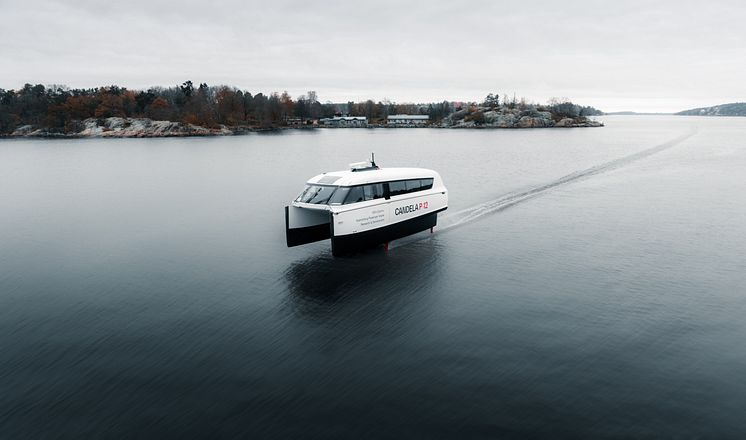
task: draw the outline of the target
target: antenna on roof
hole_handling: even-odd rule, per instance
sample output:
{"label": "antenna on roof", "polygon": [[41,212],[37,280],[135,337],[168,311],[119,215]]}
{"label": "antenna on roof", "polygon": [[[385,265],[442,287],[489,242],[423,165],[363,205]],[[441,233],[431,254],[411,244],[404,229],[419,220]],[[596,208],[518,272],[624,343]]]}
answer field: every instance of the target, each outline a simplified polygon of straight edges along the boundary
{"label": "antenna on roof", "polygon": [[352,163],[350,165],[351,171],[356,172],[354,171],[359,171],[374,170],[379,169],[375,162],[374,157],[374,153],[371,153],[371,159],[368,161]]}

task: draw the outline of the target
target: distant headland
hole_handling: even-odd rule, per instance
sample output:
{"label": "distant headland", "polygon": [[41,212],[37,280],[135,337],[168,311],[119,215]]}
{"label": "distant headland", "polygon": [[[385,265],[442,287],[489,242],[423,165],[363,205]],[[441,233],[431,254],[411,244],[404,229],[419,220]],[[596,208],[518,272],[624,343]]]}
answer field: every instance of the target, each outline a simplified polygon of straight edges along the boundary
{"label": "distant headland", "polygon": [[683,111],[676,113],[676,115],[693,116],[746,116],[746,103],[742,102],[735,103],[731,103],[718,105],[709,107],[697,108]]}
{"label": "distant headland", "polygon": [[226,135],[268,130],[312,128],[409,128],[422,127],[445,128],[503,128],[598,127],[604,124],[587,117],[604,114],[593,107],[577,105],[566,99],[553,99],[547,104],[537,104],[490,92],[482,102],[447,101],[419,104],[368,101],[340,103],[321,102],[314,90],[294,99],[287,93],[255,94],[226,86],[209,86],[203,83],[196,86],[189,80],[176,87],[154,87],[147,90],[130,90],[116,85],[87,89],[73,89],[63,86],[26,85],[20,90],[0,90],[0,136],[11,137],[160,137]]}

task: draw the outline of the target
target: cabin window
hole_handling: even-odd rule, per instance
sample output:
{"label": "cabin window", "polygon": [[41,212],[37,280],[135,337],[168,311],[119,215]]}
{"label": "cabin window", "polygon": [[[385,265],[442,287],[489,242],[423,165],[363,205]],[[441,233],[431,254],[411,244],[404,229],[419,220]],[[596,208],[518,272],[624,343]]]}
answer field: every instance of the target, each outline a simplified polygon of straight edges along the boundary
{"label": "cabin window", "polygon": [[344,203],[347,196],[350,190],[350,187],[339,187],[330,198],[328,203],[331,205],[340,205]]}
{"label": "cabin window", "polygon": [[384,197],[384,188],[382,183],[375,184],[371,184],[363,186],[364,196],[365,200],[372,200],[382,198]]}
{"label": "cabin window", "polygon": [[[327,203],[331,205],[351,204],[363,201],[375,200],[386,197],[386,185],[388,185],[388,197],[393,196],[406,194],[430,189],[432,188],[434,179],[431,178],[427,179],[413,179],[363,185],[348,187],[339,187],[315,185],[311,185],[307,186],[305,191],[295,200],[300,202],[322,204]],[[332,192],[324,192],[328,190]]]}
{"label": "cabin window", "polygon": [[431,189],[433,186],[434,179],[430,178],[426,179],[414,179],[398,181],[393,181],[388,183],[389,186],[390,196],[394,196],[416,192]]}
{"label": "cabin window", "polygon": [[390,196],[395,196],[399,195],[406,194],[407,190],[405,181],[392,181],[394,182],[389,182],[389,190]]}
{"label": "cabin window", "polygon": [[405,192],[409,193],[419,191],[421,188],[420,180],[409,180],[405,181],[407,191]]}
{"label": "cabin window", "polygon": [[335,191],[336,186],[311,185],[307,185],[303,192],[298,197],[296,201],[304,203],[315,204],[326,204]]}
{"label": "cabin window", "polygon": [[349,187],[349,192],[345,200],[344,204],[356,203],[364,200],[364,192],[362,186]]}

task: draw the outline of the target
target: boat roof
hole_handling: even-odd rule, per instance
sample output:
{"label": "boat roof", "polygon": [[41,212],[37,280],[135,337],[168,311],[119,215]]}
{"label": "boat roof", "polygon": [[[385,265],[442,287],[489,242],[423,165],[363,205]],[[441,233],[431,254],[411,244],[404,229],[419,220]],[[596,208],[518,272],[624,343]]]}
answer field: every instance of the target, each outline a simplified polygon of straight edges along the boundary
{"label": "boat roof", "polygon": [[423,178],[434,178],[438,176],[436,172],[432,170],[420,168],[371,168],[353,171],[349,170],[329,172],[318,175],[308,180],[307,184],[315,184],[341,186],[352,186],[370,183]]}

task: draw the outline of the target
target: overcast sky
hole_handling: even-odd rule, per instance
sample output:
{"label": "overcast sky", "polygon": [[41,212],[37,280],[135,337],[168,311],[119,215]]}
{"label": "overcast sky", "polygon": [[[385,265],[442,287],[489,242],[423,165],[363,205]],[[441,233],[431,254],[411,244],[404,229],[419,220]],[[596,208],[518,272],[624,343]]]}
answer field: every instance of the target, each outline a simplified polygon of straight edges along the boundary
{"label": "overcast sky", "polygon": [[19,88],[26,82],[84,87],[115,84],[134,89],[192,81],[232,85],[253,92],[289,91],[294,97],[314,89],[321,100],[335,102],[366,99],[417,102],[448,100],[481,100],[488,92],[506,93],[542,103],[553,97],[564,97],[605,110],[669,111],[746,100],[746,7],[741,0],[675,1],[454,1],[303,1],[185,1],[135,0],[113,2],[88,0],[64,1],[0,0],[0,88]]}

